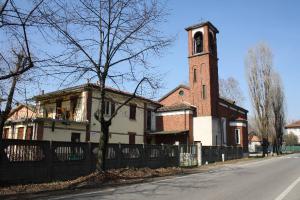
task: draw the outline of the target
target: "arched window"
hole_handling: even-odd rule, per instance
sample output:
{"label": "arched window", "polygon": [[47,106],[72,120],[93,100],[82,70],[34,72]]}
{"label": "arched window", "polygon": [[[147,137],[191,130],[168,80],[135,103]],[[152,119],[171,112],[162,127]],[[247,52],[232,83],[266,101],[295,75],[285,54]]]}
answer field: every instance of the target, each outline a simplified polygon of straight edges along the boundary
{"label": "arched window", "polygon": [[209,42],[210,52],[213,54],[215,54],[215,40],[212,32],[210,32],[209,35]]}
{"label": "arched window", "polygon": [[194,39],[194,52],[195,54],[200,53],[203,51],[203,37],[202,32],[197,32],[196,34],[195,32]]}
{"label": "arched window", "polygon": [[197,80],[197,71],[195,67],[194,70],[194,74],[193,81],[196,82]]}

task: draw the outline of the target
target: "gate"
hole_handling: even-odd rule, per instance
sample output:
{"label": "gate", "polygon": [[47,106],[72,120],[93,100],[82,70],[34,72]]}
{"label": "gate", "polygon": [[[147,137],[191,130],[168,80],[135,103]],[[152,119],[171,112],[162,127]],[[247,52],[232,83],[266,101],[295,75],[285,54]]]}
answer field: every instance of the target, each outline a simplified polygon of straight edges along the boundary
{"label": "gate", "polygon": [[180,167],[189,167],[196,166],[198,165],[197,154],[197,145],[179,145],[180,159]]}

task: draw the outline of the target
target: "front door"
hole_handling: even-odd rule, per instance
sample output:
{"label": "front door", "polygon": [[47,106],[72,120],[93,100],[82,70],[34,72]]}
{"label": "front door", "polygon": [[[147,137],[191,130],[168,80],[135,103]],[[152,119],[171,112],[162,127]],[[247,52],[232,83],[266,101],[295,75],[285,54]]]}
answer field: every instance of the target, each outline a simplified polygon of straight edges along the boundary
{"label": "front door", "polygon": [[71,138],[71,142],[80,142],[80,133],[72,133]]}
{"label": "front door", "polygon": [[18,131],[17,139],[23,139],[24,131],[24,127],[20,127],[17,129]]}

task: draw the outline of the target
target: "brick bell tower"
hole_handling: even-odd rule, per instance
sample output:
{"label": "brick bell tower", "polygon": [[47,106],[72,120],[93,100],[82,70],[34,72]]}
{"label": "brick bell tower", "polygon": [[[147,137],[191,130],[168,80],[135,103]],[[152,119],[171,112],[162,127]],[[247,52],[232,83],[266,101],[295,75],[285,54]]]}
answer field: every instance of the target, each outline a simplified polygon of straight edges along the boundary
{"label": "brick bell tower", "polygon": [[188,49],[189,71],[190,97],[191,103],[197,107],[197,117],[204,116],[208,116],[217,117],[218,115],[217,111],[219,94],[218,73],[217,41],[216,36],[218,32],[217,28],[209,22],[206,22],[198,24],[189,27],[185,29],[188,33]]}

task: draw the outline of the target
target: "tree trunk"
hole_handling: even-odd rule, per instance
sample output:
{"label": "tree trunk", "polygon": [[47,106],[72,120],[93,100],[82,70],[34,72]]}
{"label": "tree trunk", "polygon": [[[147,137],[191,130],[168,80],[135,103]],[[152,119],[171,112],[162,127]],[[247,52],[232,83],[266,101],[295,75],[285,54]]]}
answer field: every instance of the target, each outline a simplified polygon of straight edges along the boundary
{"label": "tree trunk", "polygon": [[277,138],[276,136],[273,140],[273,153],[276,153],[277,156],[279,154],[278,143]]}
{"label": "tree trunk", "polygon": [[0,115],[1,115],[0,118],[0,134],[1,132],[0,139],[0,143],[2,140],[4,127],[4,123],[5,121],[2,115],[2,112]]}
{"label": "tree trunk", "polygon": [[107,122],[105,122],[101,124],[102,135],[100,136],[99,147],[98,155],[97,166],[97,170],[100,172],[104,172],[106,169],[106,158],[107,146],[109,137],[109,128],[110,124]]}
{"label": "tree trunk", "polygon": [[263,149],[263,157],[267,156],[265,155],[268,154],[268,140],[265,138],[263,138],[263,145],[262,143]]}

